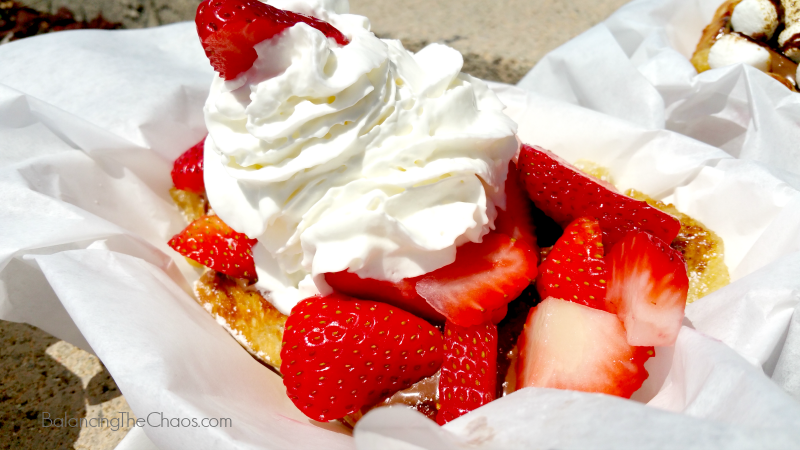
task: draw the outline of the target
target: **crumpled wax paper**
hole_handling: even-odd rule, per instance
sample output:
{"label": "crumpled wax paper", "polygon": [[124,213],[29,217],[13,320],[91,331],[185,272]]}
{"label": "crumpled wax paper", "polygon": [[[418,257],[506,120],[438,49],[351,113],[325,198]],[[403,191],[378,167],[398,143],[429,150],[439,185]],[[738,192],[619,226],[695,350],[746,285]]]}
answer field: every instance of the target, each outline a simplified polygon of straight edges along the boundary
{"label": "crumpled wax paper", "polygon": [[689,60],[695,49],[704,27],[709,24],[717,8],[724,0],[635,0],[621,8],[604,21],[546,55],[518,84],[525,89],[631,121],[645,128],[672,130],[718,147],[736,157],[766,163],[781,171],[790,172],[796,187],[800,174],[800,151],[796,151],[800,136],[800,94],[794,93],[764,73],[750,66],[739,64],[697,74]]}
{"label": "crumpled wax paper", "polygon": [[549,148],[571,161],[582,158],[606,165],[621,188],[634,187],[652,196],[669,200],[722,235],[734,283],[687,307],[687,321],[674,348],[660,348],[646,366],[652,375],[632,401],[595,394],[528,388],[491,403],[440,428],[412,410],[382,407],[366,415],[352,434],[336,423],[324,424],[306,419],[285,396],[280,378],[248,355],[191,297],[190,286],[199,273],[165,245],[185,224],[169,197],[171,160],[205,135],[201,110],[213,76],[190,22],[153,29],[117,31],[69,31],[22,40],[0,48],[0,319],[28,322],[100,356],[138,418],[231,418],[232,428],[146,426],[132,430],[119,449],[276,449],[617,448],[800,448],[800,313],[795,313],[800,297],[800,193],[766,165],[734,158],[722,150],[670,131],[650,128],[505,85],[491,84],[520,125],[520,140]]}

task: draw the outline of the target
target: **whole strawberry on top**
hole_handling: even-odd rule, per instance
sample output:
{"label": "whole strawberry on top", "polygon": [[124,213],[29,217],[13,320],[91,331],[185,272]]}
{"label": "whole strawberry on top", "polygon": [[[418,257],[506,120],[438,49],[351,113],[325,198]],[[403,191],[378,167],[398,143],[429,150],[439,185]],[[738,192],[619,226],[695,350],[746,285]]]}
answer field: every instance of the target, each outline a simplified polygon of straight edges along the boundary
{"label": "whole strawberry on top", "polygon": [[206,0],[198,6],[195,20],[199,37],[211,64],[221,77],[227,80],[233,79],[250,68],[258,56],[253,46],[278,34],[284,30],[299,23],[304,23],[318,30],[341,45],[346,45],[349,41],[341,32],[331,25],[318,19],[289,11],[284,11],[256,0]]}
{"label": "whole strawberry on top", "polygon": [[281,355],[281,367],[288,396],[297,407],[309,417],[321,421],[338,419],[368,406],[437,372],[441,366],[443,341],[441,333],[427,322],[397,308],[382,303],[356,300],[340,294],[333,294],[322,298],[315,297],[302,301],[295,306],[286,322]]}

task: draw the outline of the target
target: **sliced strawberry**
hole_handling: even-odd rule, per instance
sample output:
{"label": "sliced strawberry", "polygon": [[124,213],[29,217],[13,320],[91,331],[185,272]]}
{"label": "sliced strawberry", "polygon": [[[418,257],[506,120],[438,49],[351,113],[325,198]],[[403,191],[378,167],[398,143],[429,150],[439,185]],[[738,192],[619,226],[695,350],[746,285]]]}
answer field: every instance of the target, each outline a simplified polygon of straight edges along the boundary
{"label": "sliced strawberry", "polygon": [[541,298],[553,297],[579,303],[596,309],[605,309],[606,286],[607,276],[601,230],[597,219],[585,217],[574,220],[566,229],[540,266],[536,286]]}
{"label": "sliced strawberry", "polygon": [[203,216],[193,222],[169,241],[169,246],[184,256],[200,263],[209,268],[235,278],[244,278],[252,281],[256,281],[256,273],[251,248],[257,241],[233,230],[217,216]]}
{"label": "sliced strawberry", "polygon": [[632,345],[669,346],[674,345],[683,320],[688,288],[688,279],[686,265],[682,254],[659,239],[641,231],[634,231],[627,235],[612,248],[608,256],[610,267],[610,279],[605,301],[607,310],[616,313],[623,322],[627,333],[627,342]]}
{"label": "sliced strawberry", "polygon": [[677,235],[680,230],[680,222],[670,215],[648,205],[617,192],[612,185],[584,174],[551,152],[538,147],[523,145],[519,157],[520,176],[530,197],[539,208],[563,227],[580,217],[586,216],[597,218],[604,233],[603,242],[609,248],[631,230],[642,229],[667,242],[671,242]]}
{"label": "sliced strawberry", "polygon": [[301,301],[293,309],[285,324],[280,368],[289,398],[305,414],[314,420],[327,421],[341,418],[372,404],[437,372],[441,366],[443,341],[441,333],[434,327],[423,320],[397,308],[381,303],[358,300],[339,294],[333,294],[323,298],[315,297]]}
{"label": "sliced strawberry", "polygon": [[325,273],[326,282],[336,291],[355,297],[385,302],[434,322],[444,322],[444,318],[464,326],[469,326],[492,322],[497,323],[505,317],[507,303],[515,299],[536,275],[536,253],[523,241],[513,239],[504,234],[488,233],[480,244],[468,243],[458,248],[455,262],[428,274],[394,283],[370,279],[363,279],[351,272]]}
{"label": "sliced strawberry", "polygon": [[203,174],[203,157],[205,138],[187,150],[175,160],[171,174],[174,186],[178,189],[196,193],[203,193],[205,190]]}
{"label": "sliced strawberry", "polygon": [[537,253],[526,243],[498,233],[490,233],[483,237],[482,243],[467,243],[457,249],[456,262],[417,278],[415,291],[437,311],[456,324],[467,327],[501,320],[509,302],[515,299],[536,277],[537,271],[536,267]]}
{"label": "sliced strawberry", "polygon": [[627,344],[625,329],[619,319],[613,314],[575,303],[553,298],[548,298],[530,310],[525,327],[518,341],[519,355],[517,363],[517,389],[530,386],[603,393],[628,398],[639,388],[648,376],[643,364],[654,354],[652,347],[634,347]]}
{"label": "sliced strawberry", "polygon": [[437,424],[442,425],[495,399],[497,372],[497,327],[492,324],[484,324],[465,328],[446,321],[444,334],[445,338],[444,355],[439,381],[439,402],[441,406],[436,417]]}
{"label": "sliced strawberry", "polygon": [[430,321],[443,323],[446,319],[428,304],[416,291],[416,279],[404,279],[396,283],[366,278],[362,278],[357,274],[345,271],[334,273],[325,273],[325,281],[336,291],[357,298],[382,302],[392,305]]}
{"label": "sliced strawberry", "polygon": [[532,218],[531,206],[531,202],[520,181],[516,165],[512,160],[509,164],[507,179],[505,183],[506,205],[505,210],[498,208],[498,214],[495,220],[495,231],[502,234],[505,234],[515,239],[522,240],[529,244],[538,253],[537,239],[535,233],[535,229]]}
{"label": "sliced strawberry", "polygon": [[315,18],[279,9],[256,0],[206,0],[198,5],[195,21],[201,43],[212,65],[222,78],[230,80],[252,67],[257,57],[254,45],[271,38],[288,28],[302,22],[318,30],[341,45],[345,45],[350,42],[341,32],[328,23]]}

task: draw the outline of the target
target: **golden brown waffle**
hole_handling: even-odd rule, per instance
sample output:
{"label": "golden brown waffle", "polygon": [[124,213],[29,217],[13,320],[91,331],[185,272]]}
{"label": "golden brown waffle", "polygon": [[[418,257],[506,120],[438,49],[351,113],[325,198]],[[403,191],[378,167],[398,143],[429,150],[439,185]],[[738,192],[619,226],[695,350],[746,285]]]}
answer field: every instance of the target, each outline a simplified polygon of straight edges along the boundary
{"label": "golden brown waffle", "polygon": [[688,304],[730,283],[730,279],[728,269],[724,262],[724,243],[719,236],[700,222],[678,211],[672,204],[668,204],[655,200],[640,192],[632,189],[625,193],[638,200],[645,201],[650,205],[674,216],[680,220],[682,229],[670,245],[681,252],[686,260],[689,278],[689,290],[687,298]]}
{"label": "golden brown waffle", "polygon": [[257,291],[249,289],[223,274],[209,270],[195,283],[195,292],[198,302],[221,324],[226,328],[237,341],[255,357],[279,371],[281,363],[280,353],[286,316],[281,313]]}
{"label": "golden brown waffle", "polygon": [[[625,194],[635,199],[642,201],[675,217],[681,222],[681,230],[670,246],[682,252],[686,260],[689,279],[689,291],[687,297],[688,304],[730,283],[729,271],[724,262],[724,243],[719,236],[700,222],[687,215],[680,212],[671,204],[665,204],[631,188]],[[575,163],[576,167],[585,173],[601,180],[614,184],[613,180],[608,169],[591,161],[580,160]]]}
{"label": "golden brown waffle", "polygon": [[190,223],[206,214],[208,210],[208,204],[204,194],[198,194],[172,187],[169,192],[173,202],[177,205],[187,222]]}

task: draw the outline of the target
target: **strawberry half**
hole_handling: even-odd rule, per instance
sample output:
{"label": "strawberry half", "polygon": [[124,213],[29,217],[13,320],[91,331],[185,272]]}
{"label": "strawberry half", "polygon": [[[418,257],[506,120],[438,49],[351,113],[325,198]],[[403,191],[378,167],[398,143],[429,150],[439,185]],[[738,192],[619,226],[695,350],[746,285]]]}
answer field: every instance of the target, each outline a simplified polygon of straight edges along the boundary
{"label": "strawberry half", "polygon": [[243,278],[254,282],[257,278],[251,249],[258,241],[254,239],[249,239],[245,234],[234,231],[217,216],[203,216],[193,222],[169,241],[169,246],[184,256],[198,262],[211,269],[235,278]]}
{"label": "strawberry half", "polygon": [[333,294],[323,298],[315,297],[301,301],[293,309],[285,324],[280,368],[289,398],[309,418],[320,421],[335,420],[357,411],[364,406],[368,406],[437,372],[441,366],[443,341],[441,333],[427,322],[397,308],[381,303],[356,300],[340,294]]}
{"label": "strawberry half", "polygon": [[540,266],[536,286],[541,298],[553,297],[579,303],[596,309],[605,309],[606,286],[607,278],[601,229],[596,219],[585,217],[576,220],[570,224],[550,251]]}
{"label": "strawberry half", "polygon": [[495,231],[502,234],[505,234],[515,239],[522,240],[531,246],[538,255],[537,238],[535,234],[535,229],[532,218],[532,212],[530,200],[521,183],[516,165],[512,160],[509,164],[507,179],[505,183],[506,205],[505,210],[498,208],[497,212],[498,214],[495,220]]}
{"label": "strawberry half", "polygon": [[504,317],[508,303],[516,298],[536,277],[537,252],[522,240],[515,240],[503,234],[490,233],[483,237],[482,243],[468,243],[458,247],[455,262],[416,279],[416,291],[423,298],[437,311],[453,323],[467,327],[492,322],[496,323]]}
{"label": "strawberry half", "polygon": [[396,283],[366,278],[362,278],[357,274],[346,271],[333,273],[325,273],[325,281],[336,291],[352,297],[369,300],[384,302],[427,320],[441,323],[446,319],[428,304],[416,291],[416,279],[404,279]]}
{"label": "strawberry half", "polygon": [[171,174],[174,186],[178,189],[196,193],[203,193],[205,190],[203,174],[203,158],[205,138],[187,150],[175,160]]}
{"label": "strawberry half", "polygon": [[253,47],[257,44],[273,37],[288,28],[302,22],[320,31],[326,36],[334,39],[339,45],[345,45],[350,42],[340,31],[328,23],[315,18],[279,9],[256,0],[206,0],[198,6],[195,21],[201,43],[211,64],[221,77],[227,80],[233,79],[250,68],[258,56]]}
{"label": "strawberry half", "polygon": [[603,231],[603,243],[610,248],[630,231],[639,229],[647,232],[667,242],[671,242],[680,232],[680,222],[670,215],[648,205],[617,192],[613,186],[584,174],[574,167],[551,152],[538,147],[522,145],[519,158],[520,175],[530,197],[538,208],[564,227],[576,219],[585,216],[597,218]]}
{"label": "strawberry half", "polygon": [[605,302],[606,310],[617,314],[624,324],[627,334],[627,342],[632,345],[667,346],[674,345],[683,320],[688,290],[688,279],[686,265],[682,254],[662,241],[644,232],[639,231],[630,233],[613,247],[608,256],[610,267],[610,279]]}
{"label": "strawberry half", "polygon": [[439,402],[441,406],[436,417],[437,424],[442,425],[495,399],[497,374],[497,325],[486,324],[465,328],[446,321],[444,334],[445,338],[444,355],[439,381]]}
{"label": "strawberry half", "polygon": [[483,243],[468,243],[458,247],[455,262],[422,276],[402,280],[397,283],[361,278],[357,275],[346,271],[325,274],[326,281],[334,290],[354,297],[382,301],[435,322],[442,322],[446,319],[463,326],[477,325],[491,322],[496,324],[505,316],[507,303],[515,299],[536,277],[536,252],[522,240],[515,240],[504,234],[490,233],[483,237]]}
{"label": "strawberry half", "polygon": [[627,344],[625,329],[619,319],[613,314],[575,303],[553,298],[548,298],[530,310],[525,327],[518,341],[519,355],[517,363],[517,389],[531,386],[601,393],[628,398],[639,389],[648,376],[643,364],[654,354],[652,347],[634,347]]}

